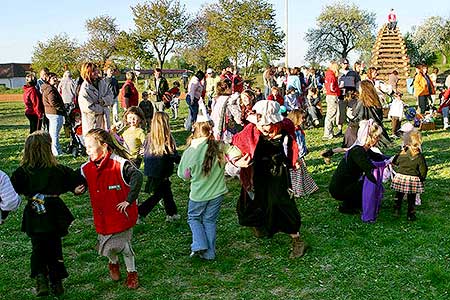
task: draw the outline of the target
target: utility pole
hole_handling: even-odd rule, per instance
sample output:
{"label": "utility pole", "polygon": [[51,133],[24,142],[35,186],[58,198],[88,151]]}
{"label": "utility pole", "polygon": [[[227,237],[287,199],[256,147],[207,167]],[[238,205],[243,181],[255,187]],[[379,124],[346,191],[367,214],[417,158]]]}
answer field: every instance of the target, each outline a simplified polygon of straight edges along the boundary
{"label": "utility pole", "polygon": [[288,68],[288,0],[285,0],[285,67]]}

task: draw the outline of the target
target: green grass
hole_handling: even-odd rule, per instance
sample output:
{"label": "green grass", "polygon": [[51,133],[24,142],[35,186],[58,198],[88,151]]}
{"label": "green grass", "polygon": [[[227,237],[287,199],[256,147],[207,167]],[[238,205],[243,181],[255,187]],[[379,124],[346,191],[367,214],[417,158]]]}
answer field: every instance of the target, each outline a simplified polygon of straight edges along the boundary
{"label": "green grass", "polygon": [[[183,220],[176,223],[164,223],[164,210],[159,205],[147,218],[147,222],[134,228],[133,244],[142,287],[135,291],[128,290],[120,283],[114,283],[109,279],[106,258],[98,256],[94,249],[96,238],[88,195],[78,197],[68,194],[62,196],[76,218],[63,245],[65,260],[70,276],[64,283],[66,288],[64,299],[303,299],[450,299],[450,224],[448,220],[450,213],[449,195],[450,155],[448,148],[449,133],[441,129],[424,133],[424,150],[430,169],[425,192],[422,196],[423,205],[417,208],[418,220],[413,223],[406,221],[406,215],[396,220],[392,214],[394,192],[387,186],[379,218],[375,224],[363,224],[358,216],[343,215],[337,212],[338,203],[331,198],[327,190],[328,181],[341,156],[334,157],[331,165],[324,165],[319,153],[326,147],[338,145],[340,141],[321,142],[322,128],[307,131],[307,141],[311,152],[307,158],[308,168],[320,188],[316,194],[296,200],[302,216],[301,234],[310,247],[304,258],[289,260],[290,238],[284,234],[277,234],[271,239],[255,239],[249,229],[238,225],[235,208],[239,193],[239,182],[234,179],[226,179],[230,191],[226,196],[218,222],[217,259],[211,263],[188,258],[191,238],[186,219],[186,208],[189,186],[178,178],[172,177],[174,196]],[[0,299],[34,299],[33,289],[34,283],[29,277],[29,260],[31,245],[26,235],[19,230],[24,202],[18,211],[11,213],[5,224],[0,227]],[[23,114],[23,103],[0,103],[0,168],[10,174],[19,164],[23,143],[28,131],[28,124]],[[180,119],[172,124],[174,134],[182,151],[187,136]],[[59,161],[76,169],[86,158],[73,158],[64,154]],[[386,150],[387,154],[394,154],[399,147]],[[183,103],[181,115],[186,115],[186,109]],[[140,201],[148,196],[142,192]]]}

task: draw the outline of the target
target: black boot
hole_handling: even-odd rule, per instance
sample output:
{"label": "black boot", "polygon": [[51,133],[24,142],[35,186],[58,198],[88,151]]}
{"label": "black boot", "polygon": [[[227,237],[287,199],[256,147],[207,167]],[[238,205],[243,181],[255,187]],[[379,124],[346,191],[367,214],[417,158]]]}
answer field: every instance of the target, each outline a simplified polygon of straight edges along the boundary
{"label": "black boot", "polygon": [[38,274],[36,277],[36,296],[39,297],[44,296],[48,296],[49,294],[49,285],[47,276],[46,276],[43,274]]}
{"label": "black boot", "polygon": [[395,217],[399,217],[401,212],[401,208],[402,200],[397,199],[395,202],[394,209],[394,215]]}
{"label": "black boot", "polygon": [[407,220],[410,221],[414,221],[418,218],[416,218],[415,205],[415,194],[408,194],[408,207]]}
{"label": "black boot", "polygon": [[60,295],[64,294],[64,288],[62,282],[62,280],[56,280],[53,282],[51,282],[51,288],[53,295],[58,296],[62,296]]}

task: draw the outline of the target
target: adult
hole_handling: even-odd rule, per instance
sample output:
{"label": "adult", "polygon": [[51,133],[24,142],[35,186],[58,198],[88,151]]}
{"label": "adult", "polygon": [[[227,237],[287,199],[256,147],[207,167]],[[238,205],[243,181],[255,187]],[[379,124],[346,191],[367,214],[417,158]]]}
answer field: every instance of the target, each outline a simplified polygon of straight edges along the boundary
{"label": "adult", "polygon": [[210,108],[213,100],[216,96],[216,88],[217,84],[220,80],[220,77],[216,75],[213,69],[212,68],[208,68],[206,72],[205,81],[205,93],[207,102],[207,106]]}
{"label": "adult", "polygon": [[261,100],[256,103],[253,108],[257,114],[251,116],[250,123],[239,133],[234,136],[233,143],[244,155],[235,163],[242,168],[240,174],[242,186],[237,208],[239,223],[244,226],[253,227],[254,233],[256,237],[266,236],[271,237],[278,232],[288,233],[292,239],[292,251],[289,257],[294,258],[302,256],[305,251],[305,244],[300,238],[301,217],[294,199],[288,191],[290,185],[289,181],[289,169],[294,168],[298,158],[298,147],[293,137],[294,133],[294,127],[292,122],[285,121],[279,112],[280,106],[276,101]]}
{"label": "adult", "polygon": [[333,127],[336,125],[338,104],[338,98],[341,92],[337,79],[339,72],[339,65],[335,62],[331,62],[329,68],[325,74],[325,81],[326,99],[327,107],[324,126],[324,130],[323,139],[326,140],[332,139],[334,135],[333,132]]}
{"label": "adult", "polygon": [[442,98],[442,102],[439,107],[438,112],[441,112],[443,116],[443,125],[444,125],[443,129],[445,130],[449,128],[449,118],[450,98],[450,88],[447,88],[444,93]]}
{"label": "adult", "polygon": [[164,106],[163,95],[169,90],[169,86],[167,81],[165,77],[163,76],[162,75],[162,70],[159,68],[155,68],[154,71],[154,76],[153,81],[151,86],[152,88],[150,91],[151,95],[155,96],[153,103],[156,111],[164,111]]}
{"label": "adult", "polygon": [[49,125],[48,130],[52,141],[51,148],[53,155],[56,156],[63,154],[61,148],[59,141],[59,134],[64,122],[64,116],[66,116],[66,112],[63,100],[57,89],[58,83],[58,76],[54,73],[48,73],[48,83],[45,83],[41,86],[43,103],[46,116],[49,121]]}
{"label": "adult", "polygon": [[379,98],[375,88],[372,83],[372,82],[368,80],[361,81],[359,92],[359,98],[352,112],[353,114],[353,121],[358,122],[362,120],[367,120],[371,119],[378,124],[382,130],[382,134],[380,138],[379,144],[384,147],[389,146],[392,141],[383,125],[383,112],[382,105]]}
{"label": "adult", "polygon": [[60,94],[64,103],[67,112],[68,111],[69,111],[70,106],[74,104],[76,95],[76,84],[72,78],[71,72],[67,69],[63,74],[63,76],[61,80],[58,85],[58,91]]}
{"label": "adult", "polygon": [[273,85],[273,75],[272,68],[269,64],[265,69],[262,75],[263,82],[264,88],[264,99],[267,99],[268,95],[271,93],[271,89]]}
{"label": "adult", "polygon": [[80,76],[83,78],[83,83],[81,84],[78,98],[82,119],[83,137],[92,129],[95,128],[110,129],[109,110],[109,106],[111,106],[113,101],[113,95],[105,80],[99,78],[99,74],[97,66],[94,63],[88,62],[81,66]]}
{"label": "adult", "polygon": [[188,92],[186,96],[186,101],[189,108],[191,122],[194,122],[197,118],[198,111],[199,107],[198,103],[201,98],[202,93],[204,88],[201,82],[204,78],[206,74],[202,71],[200,70],[196,72],[196,73],[190,80],[189,84],[188,85]]}
{"label": "adult", "polygon": [[109,66],[106,70],[106,74],[105,81],[107,84],[112,93],[113,97],[112,112],[114,122],[119,122],[119,114],[118,101],[118,97],[120,90],[118,82],[114,75],[114,69],[110,67]]}
{"label": "adult", "polygon": [[394,30],[396,29],[397,21],[397,17],[395,12],[393,8],[391,8],[390,13],[388,15],[388,29],[393,31]]}
{"label": "adult", "polygon": [[450,74],[446,77],[445,82],[444,84],[446,88],[450,88]]}
{"label": "adult", "polygon": [[214,139],[223,141],[227,143],[231,143],[232,136],[238,132],[238,125],[241,125],[241,112],[239,102],[239,94],[236,93],[232,94],[231,87],[226,81],[219,81],[216,88],[217,96],[213,101],[211,107],[211,119],[214,125],[213,130]]}
{"label": "adult", "polygon": [[345,154],[332,176],[329,186],[329,191],[332,197],[337,200],[342,201],[342,205],[338,206],[341,213],[350,213],[348,214],[358,213],[362,207],[363,175],[373,183],[377,182],[372,173],[375,167],[371,160],[376,161],[380,161],[385,160],[383,156],[371,150],[377,143],[382,133],[382,128],[371,121],[362,121],[358,133],[359,139],[355,143]]}
{"label": "adult", "polygon": [[[433,67],[433,71],[429,76],[429,77],[435,89],[436,89],[437,85],[437,79],[439,71],[439,69],[435,67],[434,69]],[[436,103],[436,99],[437,95],[436,94],[436,90],[435,92],[431,94],[431,106],[435,105],[440,103]]]}
{"label": "adult", "polygon": [[21,197],[17,193],[12,185],[11,181],[7,174],[0,170],[0,225],[3,223],[11,211],[16,210],[20,206],[21,202]]}
{"label": "adult", "polygon": [[45,67],[46,68],[41,69],[39,75],[40,73],[40,77],[37,81],[36,86],[35,86],[37,91],[42,95],[42,93],[41,88],[44,83],[47,83],[48,79],[48,77],[49,69]]}
{"label": "adult", "polygon": [[348,93],[356,92],[359,88],[359,85],[361,80],[359,75],[355,70],[350,69],[350,65],[348,59],[344,58],[341,62],[341,75],[338,80],[341,90],[341,94],[338,98],[337,117],[338,128],[339,130],[336,136],[342,136],[342,126],[346,120],[347,112],[347,103],[344,98]]}
{"label": "adult", "polygon": [[232,80],[232,93],[237,93],[241,94],[244,89],[244,81],[242,77],[240,76],[239,69],[236,67],[233,73]]}
{"label": "adult", "polygon": [[291,69],[288,75],[286,85],[286,90],[295,89],[296,97],[299,97],[302,93],[302,83],[300,77],[300,70],[298,67],[294,67],[296,68]]}
{"label": "adult", "polygon": [[42,125],[42,121],[44,114],[44,109],[41,96],[35,87],[37,82],[34,74],[31,73],[26,75],[25,79],[26,83],[23,87],[23,99],[25,106],[25,115],[29,121],[30,127],[29,134],[33,133],[33,132],[41,129]]}
{"label": "adult", "polygon": [[[121,105],[126,111],[129,107],[134,106],[138,106],[139,98],[139,93],[136,88],[134,84],[136,77],[135,73],[133,71],[129,71],[127,72],[126,73],[126,80],[121,89],[119,95],[119,97],[121,101]],[[104,82],[107,83],[107,81]]]}
{"label": "adult", "polygon": [[397,70],[393,70],[389,75],[388,80],[388,84],[391,86],[392,90],[393,93],[397,92],[398,87],[398,83],[399,79],[398,72]]}
{"label": "adult", "polygon": [[420,111],[423,115],[429,108],[429,100],[431,95],[435,93],[435,89],[430,78],[427,73],[428,67],[425,65],[417,65],[416,70],[417,72],[414,78],[414,96],[416,96],[418,100],[418,104]]}

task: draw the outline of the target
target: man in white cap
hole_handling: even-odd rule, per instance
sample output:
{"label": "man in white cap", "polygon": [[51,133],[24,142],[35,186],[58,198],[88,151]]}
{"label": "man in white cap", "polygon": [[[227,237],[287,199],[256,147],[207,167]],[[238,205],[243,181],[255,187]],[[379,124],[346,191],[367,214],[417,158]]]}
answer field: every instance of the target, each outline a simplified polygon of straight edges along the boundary
{"label": "man in white cap", "polygon": [[220,77],[216,75],[213,69],[209,67],[206,71],[206,77],[205,83],[206,81],[206,88],[205,86],[206,91],[206,95],[207,105],[208,108],[211,108],[211,104],[213,99],[216,95],[216,86],[219,81],[220,81]]}

